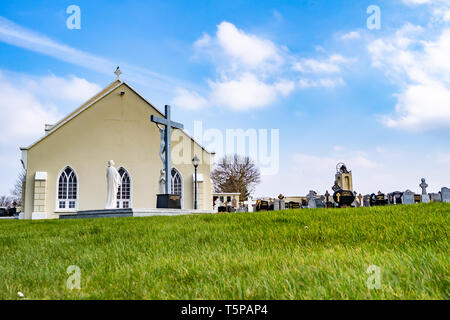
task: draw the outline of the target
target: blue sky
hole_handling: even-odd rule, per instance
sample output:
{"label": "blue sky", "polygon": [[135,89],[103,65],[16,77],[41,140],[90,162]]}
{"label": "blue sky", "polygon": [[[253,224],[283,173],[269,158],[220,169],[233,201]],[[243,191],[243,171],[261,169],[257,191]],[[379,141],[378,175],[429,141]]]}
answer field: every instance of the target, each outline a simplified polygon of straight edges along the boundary
{"label": "blue sky", "polygon": [[[363,193],[412,189],[418,193],[420,178],[425,177],[433,193],[450,184],[450,6],[447,0],[344,1],[95,1],[1,1],[0,7],[0,125],[3,134],[0,138],[0,194],[8,194],[20,168],[18,147],[29,145],[42,135],[44,124],[53,122],[75,108],[113,80],[115,67],[120,64],[123,78],[159,108],[171,103],[174,119],[183,122],[189,132],[193,133],[195,121],[202,121],[204,130],[219,130],[225,136],[226,129],[279,129],[279,169],[266,174],[255,192],[256,196],[303,195],[312,190],[322,193],[333,185],[335,163],[343,161],[353,170],[355,191]],[[81,10],[81,30],[68,30],[66,7],[76,4]],[[366,11],[371,4],[381,9],[381,30],[368,30],[366,22],[369,16]]]}

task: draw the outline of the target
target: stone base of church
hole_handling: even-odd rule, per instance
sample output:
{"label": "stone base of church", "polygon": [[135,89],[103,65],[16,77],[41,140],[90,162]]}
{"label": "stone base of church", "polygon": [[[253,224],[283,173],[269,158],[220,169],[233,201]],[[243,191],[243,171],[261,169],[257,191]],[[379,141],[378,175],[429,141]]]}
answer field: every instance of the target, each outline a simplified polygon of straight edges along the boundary
{"label": "stone base of church", "polygon": [[114,209],[110,210],[98,210],[80,211],[75,214],[60,215],[59,219],[76,219],[105,218],[128,217],[140,217],[163,216],[173,216],[193,214],[211,214],[215,213],[211,210],[201,210],[179,209]]}

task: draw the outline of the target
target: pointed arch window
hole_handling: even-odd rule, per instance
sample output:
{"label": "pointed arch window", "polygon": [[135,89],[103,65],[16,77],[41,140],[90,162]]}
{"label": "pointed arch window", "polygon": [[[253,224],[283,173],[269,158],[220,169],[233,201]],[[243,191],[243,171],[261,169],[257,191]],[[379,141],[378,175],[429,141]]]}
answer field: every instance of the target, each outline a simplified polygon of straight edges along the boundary
{"label": "pointed arch window", "polygon": [[61,173],[58,180],[58,208],[61,210],[75,210],[78,206],[78,181],[77,176],[74,171],[71,167],[66,167]]}
{"label": "pointed arch window", "polygon": [[118,171],[121,177],[121,184],[118,189],[117,198],[117,208],[130,208],[131,206],[131,179],[129,174],[127,170],[122,167],[118,169]]}
{"label": "pointed arch window", "polygon": [[178,170],[177,170],[174,168],[172,168],[171,173],[171,193],[174,194],[182,196],[182,179],[181,175]]}

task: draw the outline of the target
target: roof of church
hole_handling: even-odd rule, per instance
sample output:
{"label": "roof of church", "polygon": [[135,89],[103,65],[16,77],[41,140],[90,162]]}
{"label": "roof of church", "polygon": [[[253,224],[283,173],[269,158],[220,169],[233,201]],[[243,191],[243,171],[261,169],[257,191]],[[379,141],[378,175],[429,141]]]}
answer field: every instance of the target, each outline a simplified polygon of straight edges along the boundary
{"label": "roof of church", "polygon": [[[52,133],[56,131],[66,123],[71,120],[98,101],[123,84],[125,85],[135,93],[154,109],[162,116],[164,116],[163,112],[162,112],[146,99],[132,87],[127,83],[119,79],[116,79],[102,90],[66,116],[55,124],[51,128],[46,134],[29,146],[25,148],[21,147],[20,150],[29,150],[43,140]],[[206,148],[196,141],[185,130],[181,129],[187,136],[205,151],[213,155],[213,152],[208,151]]]}

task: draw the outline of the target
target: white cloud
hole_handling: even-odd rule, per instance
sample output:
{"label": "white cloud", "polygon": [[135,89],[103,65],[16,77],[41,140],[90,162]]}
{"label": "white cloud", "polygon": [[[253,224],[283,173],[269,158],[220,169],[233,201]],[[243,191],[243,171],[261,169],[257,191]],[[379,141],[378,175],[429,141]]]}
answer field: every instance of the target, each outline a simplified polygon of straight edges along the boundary
{"label": "white cloud", "polygon": [[241,67],[252,68],[266,68],[272,64],[278,64],[282,62],[282,58],[279,53],[279,50],[273,42],[251,34],[246,33],[243,31],[238,29],[232,24],[228,22],[223,22],[218,25],[216,35],[218,44],[227,56],[231,59],[233,64],[236,63]]}
{"label": "white cloud", "polygon": [[0,186],[0,194],[7,194],[17,177],[19,166],[19,147],[28,145],[44,134],[44,125],[54,123],[62,117],[61,111],[63,103],[67,105],[69,110],[73,109],[83,102],[92,97],[100,88],[95,84],[74,76],[64,77],[50,76],[36,77],[4,71],[0,71],[0,126],[1,130],[0,141],[0,149],[2,165],[2,182]]}
{"label": "white cloud", "polygon": [[[317,74],[336,74],[340,72],[342,67],[353,61],[337,54],[329,56],[326,60],[322,61],[311,59],[298,59],[292,55],[286,47],[277,45],[272,41],[260,36],[254,35],[239,29],[234,25],[228,22],[222,22],[217,27],[217,31],[214,37],[205,33],[193,44],[198,58],[208,57],[214,64],[217,74],[216,79],[208,79],[210,92],[206,97],[196,97],[202,100],[207,98],[209,105],[219,106],[239,110],[245,110],[266,107],[291,94],[294,90],[311,88],[316,87],[331,88],[341,85],[345,85],[345,81],[340,76],[334,77],[316,77]],[[309,78],[300,78],[299,72],[308,73]]]}
{"label": "white cloud", "polygon": [[303,78],[305,79],[300,79],[298,84],[300,89],[315,88],[334,88],[338,86],[343,86],[347,83],[341,78],[321,78],[316,80]]}
{"label": "white cloud", "polygon": [[432,2],[432,0],[403,0],[403,4],[404,3],[408,5],[417,5],[428,4]]}
{"label": "white cloud", "polygon": [[207,106],[207,99],[206,99],[201,96],[196,92],[187,90],[182,88],[177,88],[177,91],[176,89],[177,94],[173,100],[172,99],[172,103],[174,106],[186,109],[190,109],[194,110],[203,108],[203,107]]}
{"label": "white cloud", "polygon": [[342,40],[353,40],[360,39],[361,37],[361,33],[358,31],[352,31],[342,35],[340,38]]}
{"label": "white cloud", "polygon": [[341,72],[343,66],[348,64],[354,61],[353,59],[349,59],[344,57],[340,55],[333,55],[328,58],[323,60],[311,59],[301,59],[299,62],[295,63],[293,67],[295,71],[302,73],[325,74],[329,74]]}
{"label": "white cloud", "polygon": [[278,82],[270,84],[264,82],[260,80],[253,74],[249,73],[245,73],[240,78],[214,82],[210,82],[210,86],[212,90],[211,98],[217,105],[227,107],[238,110],[243,110],[260,107],[264,107],[271,104],[276,101],[279,96],[287,96],[294,88],[294,83],[289,81],[282,80]]}
{"label": "white cloud", "polygon": [[450,127],[450,59],[450,28],[443,26],[436,26],[429,30],[407,23],[393,35],[375,40],[367,47],[374,66],[383,70],[394,83],[400,87],[400,91],[395,95],[397,99],[396,114],[382,117],[388,127],[397,128],[405,130],[418,131],[432,130]]}

